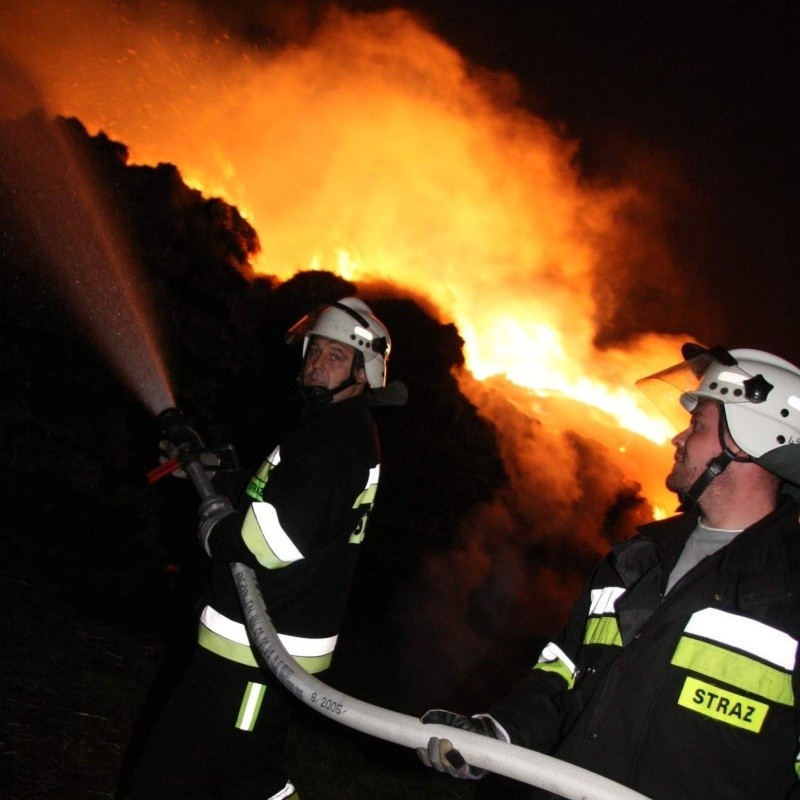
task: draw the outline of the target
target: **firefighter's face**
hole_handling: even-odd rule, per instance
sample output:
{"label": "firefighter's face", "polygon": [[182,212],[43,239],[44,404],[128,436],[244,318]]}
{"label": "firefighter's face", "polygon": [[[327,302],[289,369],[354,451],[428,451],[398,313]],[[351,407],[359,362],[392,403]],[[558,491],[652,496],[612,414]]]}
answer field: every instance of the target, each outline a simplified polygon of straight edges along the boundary
{"label": "firefighter's face", "polygon": [[709,461],[722,453],[719,437],[719,422],[720,408],[715,402],[701,401],[692,413],[689,426],[671,440],[675,450],[675,462],[666,482],[667,488],[676,493],[688,490],[705,470]]}
{"label": "firefighter's face", "polygon": [[[340,342],[320,336],[315,336],[309,341],[303,366],[302,382],[304,386],[323,386],[332,390],[339,386],[351,376],[355,354],[355,348]],[[334,395],[332,402],[337,402],[346,399],[362,392],[366,383],[366,377],[364,369],[357,369],[354,377],[357,382],[355,386],[351,386]]]}

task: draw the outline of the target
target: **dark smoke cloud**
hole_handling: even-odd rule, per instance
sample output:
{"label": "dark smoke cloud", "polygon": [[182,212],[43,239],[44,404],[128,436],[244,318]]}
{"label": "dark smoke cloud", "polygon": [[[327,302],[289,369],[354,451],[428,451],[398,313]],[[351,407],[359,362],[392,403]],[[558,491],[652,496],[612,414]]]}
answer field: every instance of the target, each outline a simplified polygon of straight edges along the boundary
{"label": "dark smoke cloud", "polygon": [[555,432],[511,404],[499,385],[471,383],[466,377],[461,382],[480,413],[493,421],[498,448],[509,480],[456,527],[453,545],[427,557],[406,589],[399,621],[403,634],[404,675],[414,677],[407,690],[421,706],[426,698],[445,698],[467,710],[483,706],[521,676],[536,658],[534,644],[558,631],[585,577],[613,542],[632,536],[635,526],[651,518],[649,508],[639,494],[640,487],[626,480],[603,446],[572,431]]}

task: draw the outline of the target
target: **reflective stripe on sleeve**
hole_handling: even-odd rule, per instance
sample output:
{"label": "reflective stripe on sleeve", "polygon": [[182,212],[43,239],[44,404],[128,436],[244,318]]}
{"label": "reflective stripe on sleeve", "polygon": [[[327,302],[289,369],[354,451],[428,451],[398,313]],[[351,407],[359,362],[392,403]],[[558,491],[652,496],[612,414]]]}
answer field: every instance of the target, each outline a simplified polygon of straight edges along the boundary
{"label": "reflective stripe on sleeve", "polygon": [[541,671],[552,672],[560,676],[566,683],[569,690],[574,686],[576,671],[575,665],[563,651],[554,643],[550,642],[542,649],[538,662],[533,668]]}
{"label": "reflective stripe on sleeve", "polygon": [[263,502],[254,502],[247,511],[242,528],[242,537],[247,547],[264,567],[275,570],[304,558],[282,527],[279,521],[276,509],[271,504]]}
{"label": "reflective stripe on sleeve", "polygon": [[616,646],[622,646],[622,641],[616,616],[616,602],[625,592],[625,588],[612,586],[599,589],[592,590],[591,595],[590,608],[583,639],[585,644],[598,644]]}
{"label": "reflective stripe on sleeve", "polygon": [[[210,606],[206,606],[201,613],[198,641],[200,645],[222,657],[249,666],[259,666],[250,645],[249,639],[245,625],[225,617]],[[310,673],[320,672],[330,665],[338,637],[334,636],[320,638],[300,637],[278,633],[280,641],[297,663]]]}
{"label": "reflective stripe on sleeve", "polygon": [[353,505],[354,509],[364,505],[372,505],[374,502],[379,481],[380,471],[380,465],[377,465],[370,469],[365,489],[359,495],[356,499]]}
{"label": "reflective stripe on sleeve", "polygon": [[263,495],[264,488],[269,478],[269,474],[272,469],[280,463],[280,448],[278,445],[267,458],[256,473],[251,479],[246,490],[246,494],[255,500],[261,501]]}
{"label": "reflective stripe on sleeve", "polygon": [[622,641],[616,617],[590,617],[587,621],[586,628],[584,634],[584,644],[598,644],[616,646],[622,647]]}
{"label": "reflective stripe on sleeve", "polygon": [[603,589],[595,589],[591,591],[591,603],[589,611],[589,616],[597,616],[610,614],[614,614],[616,601],[625,593],[625,589],[621,587],[611,586]]}

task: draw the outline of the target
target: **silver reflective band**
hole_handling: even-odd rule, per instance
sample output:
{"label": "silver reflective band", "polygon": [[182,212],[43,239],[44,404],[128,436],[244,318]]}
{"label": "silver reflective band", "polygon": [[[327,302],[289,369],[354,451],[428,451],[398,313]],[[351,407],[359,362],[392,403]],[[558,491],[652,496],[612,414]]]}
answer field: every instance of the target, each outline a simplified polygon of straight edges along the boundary
{"label": "silver reflective band", "polygon": [[358,325],[354,326],[354,333],[364,338],[370,342],[374,338],[372,333],[368,330]]}
{"label": "silver reflective band", "polygon": [[286,800],[294,794],[296,790],[291,782],[287,782],[286,786],[278,792],[274,794],[265,800]]}
{"label": "silver reflective band", "polygon": [[615,613],[615,606],[617,599],[625,593],[625,589],[621,587],[607,587],[603,589],[596,589],[591,591],[591,603],[589,613],[591,615],[596,615],[611,614]]}
{"label": "silver reflective band", "polygon": [[721,371],[716,379],[722,382],[743,385],[747,376],[727,371]]}
{"label": "silver reflective band", "polygon": [[788,671],[794,670],[796,661],[797,641],[784,632],[752,619],[716,609],[708,608],[693,614],[685,630],[688,634],[735,648]]}
{"label": "silver reflective band", "polygon": [[263,537],[268,546],[279,560],[286,563],[292,563],[304,557],[281,526],[276,509],[271,504],[263,502],[253,502],[252,508]]}
{"label": "silver reflective band", "polygon": [[[210,606],[205,606],[200,617],[202,623],[211,631],[234,643],[251,646],[245,625],[230,619],[220,613]],[[293,657],[317,657],[329,654],[334,651],[338,636],[318,638],[300,637],[279,633],[278,636],[282,644]]]}
{"label": "silver reflective band", "polygon": [[575,664],[571,660],[558,646],[550,641],[543,649],[538,660],[539,664],[561,661],[568,669],[570,673],[574,676],[576,672]]}

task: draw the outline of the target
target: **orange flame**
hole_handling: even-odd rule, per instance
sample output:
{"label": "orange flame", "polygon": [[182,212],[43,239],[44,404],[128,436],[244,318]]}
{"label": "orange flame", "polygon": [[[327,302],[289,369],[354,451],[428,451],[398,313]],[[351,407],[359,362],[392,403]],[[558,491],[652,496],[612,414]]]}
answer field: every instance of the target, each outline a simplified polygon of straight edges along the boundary
{"label": "orange flame", "polygon": [[[598,351],[593,344],[599,310],[592,285],[603,260],[640,234],[622,225],[619,211],[639,198],[635,186],[589,187],[575,168],[576,143],[562,138],[554,126],[519,107],[512,77],[475,70],[453,49],[404,11],[356,15],[334,10],[305,43],[262,52],[225,36],[214,37],[180,4],[159,4],[160,16],[142,20],[119,15],[109,2],[7,2],[0,14],[0,42],[40,80],[54,112],[78,116],[91,130],[100,129],[129,146],[134,163],[176,163],[190,184],[235,203],[258,231],[264,250],[255,268],[285,278],[303,268],[331,269],[350,279],[384,279],[430,298],[445,318],[454,320],[465,341],[468,368],[480,380],[499,374],[545,398],[568,398],[582,405],[587,426],[621,429],[608,441],[624,463],[645,473],[637,476],[654,504],[670,507],[662,483],[669,426],[632,387],[635,379],[675,361],[679,339],[649,335],[623,349]],[[550,408],[552,425],[566,425],[565,419]]]}

